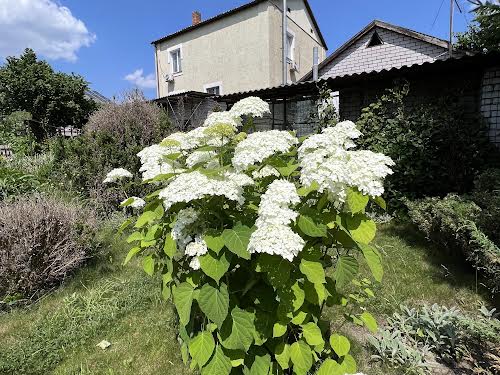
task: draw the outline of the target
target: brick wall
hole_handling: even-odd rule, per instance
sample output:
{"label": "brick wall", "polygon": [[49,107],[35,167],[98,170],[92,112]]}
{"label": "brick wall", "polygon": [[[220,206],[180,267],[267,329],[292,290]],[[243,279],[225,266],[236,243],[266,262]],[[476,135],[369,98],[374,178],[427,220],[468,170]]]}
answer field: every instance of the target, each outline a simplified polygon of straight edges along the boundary
{"label": "brick wall", "polygon": [[399,67],[412,65],[447,57],[447,49],[399,33],[378,27],[374,28],[382,40],[384,44],[371,47],[367,46],[374,32],[369,33],[360,39],[329,64],[320,71],[320,77],[324,78],[340,76],[363,72],[378,71],[395,67]]}
{"label": "brick wall", "polygon": [[482,115],[489,124],[489,135],[492,142],[500,146],[500,66],[487,70],[484,75],[482,83],[480,98],[480,111]]}

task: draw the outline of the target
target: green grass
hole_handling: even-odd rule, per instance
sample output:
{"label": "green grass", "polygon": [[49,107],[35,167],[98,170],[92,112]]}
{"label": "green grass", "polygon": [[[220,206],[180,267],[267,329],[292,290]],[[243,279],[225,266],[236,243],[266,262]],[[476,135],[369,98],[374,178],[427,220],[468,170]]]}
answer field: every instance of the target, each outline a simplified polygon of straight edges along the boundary
{"label": "green grass", "polygon": [[[26,310],[18,309],[0,316],[0,374],[151,374],[156,373],[178,375],[193,373],[182,364],[176,333],[175,315],[170,304],[161,300],[159,290],[159,280],[147,277],[136,262],[123,268],[119,264],[126,252],[123,244],[119,241],[114,243],[110,256],[115,261],[103,261],[97,266],[89,266],[58,290]],[[382,284],[375,288],[376,296],[367,307],[382,321],[386,315],[396,311],[400,304],[417,305],[425,303],[440,303],[448,306],[455,305],[466,311],[474,311],[483,304],[490,306],[494,303],[485,295],[476,293],[476,282],[474,274],[440,249],[432,247],[410,227],[390,226],[380,229],[375,243],[384,255],[385,276]],[[353,352],[359,363],[360,370],[373,375],[392,373],[369,362],[370,355],[365,347],[366,332],[362,329],[351,328],[344,332],[352,338]],[[108,340],[112,345],[104,351],[95,345],[102,340]],[[327,310],[325,316],[333,320],[337,319],[336,310]]]}

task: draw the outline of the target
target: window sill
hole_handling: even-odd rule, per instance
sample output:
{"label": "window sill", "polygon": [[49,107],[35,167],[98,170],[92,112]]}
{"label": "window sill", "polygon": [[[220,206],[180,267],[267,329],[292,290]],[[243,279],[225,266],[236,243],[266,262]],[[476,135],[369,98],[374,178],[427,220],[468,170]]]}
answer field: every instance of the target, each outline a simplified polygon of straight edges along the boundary
{"label": "window sill", "polygon": [[182,70],[181,72],[173,73],[171,74],[175,77],[182,76],[183,74]]}

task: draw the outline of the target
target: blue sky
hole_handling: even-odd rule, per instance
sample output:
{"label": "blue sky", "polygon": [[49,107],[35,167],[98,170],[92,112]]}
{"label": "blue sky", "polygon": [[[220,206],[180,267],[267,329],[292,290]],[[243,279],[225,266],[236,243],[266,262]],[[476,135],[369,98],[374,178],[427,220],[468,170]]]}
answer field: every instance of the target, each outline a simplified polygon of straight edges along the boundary
{"label": "blue sky", "polygon": [[[111,97],[133,86],[125,77],[142,68],[142,82],[143,86],[151,86],[151,76],[154,72],[154,56],[151,41],[190,25],[192,10],[200,10],[204,19],[247,2],[246,0],[141,0],[125,0],[115,1],[93,0],[0,0],[0,34],[7,35],[13,40],[0,41],[0,58],[9,53],[15,53],[30,44],[58,70],[81,74],[91,83],[91,87],[106,96]],[[447,39],[448,35],[449,0],[309,0],[329,48],[329,54],[375,18]],[[464,31],[473,14],[467,13],[468,7],[466,0],[458,0],[466,14],[455,13],[455,31]],[[2,7],[17,14],[1,20]],[[36,33],[46,35],[43,43],[32,39]],[[155,88],[145,88],[148,97],[155,97]],[[19,1],[26,3],[26,13],[32,15],[27,20]],[[71,40],[57,40],[65,36]],[[48,19],[44,29],[44,16]],[[53,20],[63,19],[59,24]],[[35,31],[27,32],[32,27]],[[1,30],[3,22],[5,31]],[[441,9],[436,19],[440,5]]]}

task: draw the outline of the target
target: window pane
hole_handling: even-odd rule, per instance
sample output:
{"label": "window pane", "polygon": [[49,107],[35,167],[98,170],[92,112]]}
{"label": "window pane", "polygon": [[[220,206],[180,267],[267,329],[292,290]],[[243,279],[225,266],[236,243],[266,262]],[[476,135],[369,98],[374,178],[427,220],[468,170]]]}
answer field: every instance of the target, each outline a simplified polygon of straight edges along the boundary
{"label": "window pane", "polygon": [[172,64],[172,72],[175,73],[181,72],[182,69],[181,66],[180,50],[178,49],[174,51],[170,52]]}
{"label": "window pane", "polygon": [[287,56],[289,59],[293,59],[293,39],[294,39],[293,35],[289,34],[287,34]]}
{"label": "window pane", "polygon": [[218,86],[213,87],[207,88],[207,93],[215,95],[220,95],[220,87]]}

